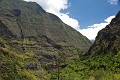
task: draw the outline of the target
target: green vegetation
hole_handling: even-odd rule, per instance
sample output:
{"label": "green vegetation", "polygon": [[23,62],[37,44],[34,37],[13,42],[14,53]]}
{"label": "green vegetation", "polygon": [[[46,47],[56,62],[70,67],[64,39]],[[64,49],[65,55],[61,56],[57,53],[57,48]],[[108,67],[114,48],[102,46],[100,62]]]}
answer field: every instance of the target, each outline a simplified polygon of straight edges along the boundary
{"label": "green vegetation", "polygon": [[60,61],[65,63],[67,59],[68,60],[72,61],[72,59],[75,59],[79,57],[78,54],[78,49],[83,50],[83,54],[87,51],[91,44],[91,42],[85,37],[69,26],[65,24],[56,16],[52,14],[48,13],[43,10],[41,6],[34,2],[26,2],[22,0],[0,0],[0,80],[49,80],[51,72],[54,72],[55,68],[54,70],[53,66],[56,62],[57,63],[58,56],[60,57]]}
{"label": "green vegetation", "polygon": [[[14,79],[21,80],[58,80],[59,77],[59,80],[119,80],[120,78],[120,50],[116,55],[112,56],[114,55],[108,53],[108,54],[99,55],[95,56],[89,56],[91,55],[86,56],[82,56],[78,59],[74,60],[70,60],[66,58],[65,54],[62,52],[58,52],[58,57],[55,63],[55,65],[50,64],[46,65],[49,66],[49,69],[43,68],[47,66],[42,67],[38,60],[35,58],[33,58],[33,55],[35,54],[29,53],[23,54],[19,54],[15,52],[11,49],[6,40],[2,39],[0,39],[0,80],[16,80]],[[77,51],[79,51],[78,48]],[[37,66],[37,67],[35,66],[36,64]]]}
{"label": "green vegetation", "polygon": [[[31,58],[31,56],[24,54],[17,54],[10,50],[8,45],[4,44],[4,45],[9,48],[0,48],[1,52],[0,53],[0,80],[16,80],[14,79],[23,80],[57,80],[59,74],[59,80],[120,80],[120,52],[117,53],[117,55],[113,56],[109,54],[94,56],[83,56],[78,59],[71,61],[65,59],[64,53],[59,52],[59,61],[57,61],[54,69],[48,70],[47,71],[43,68],[42,68],[35,70],[29,70],[25,68],[25,65],[30,64],[38,64],[37,59],[35,59]],[[29,61],[30,59],[30,63]],[[27,59],[29,60],[26,60]]]}
{"label": "green vegetation", "polygon": [[[91,43],[88,39],[78,32],[69,26],[65,24],[56,16],[52,14],[46,12],[37,4],[33,2],[25,2],[22,0],[0,0],[0,80],[120,80],[120,26],[119,19],[120,11],[119,13],[115,19],[105,28],[99,32],[94,43],[91,47],[89,50]],[[86,53],[88,49],[89,49],[88,53]]]}
{"label": "green vegetation", "polygon": [[[78,60],[76,60],[71,62],[67,61],[67,62],[63,64],[66,64],[67,66],[63,68],[63,66],[61,66],[59,68],[59,72],[58,74],[58,69],[56,69],[56,71],[52,73],[50,77],[51,77],[51,80],[57,80],[58,76],[59,73],[60,80],[120,80],[120,52],[118,52],[118,54],[114,56],[108,54],[104,55],[94,56],[84,56],[82,57]],[[60,64],[61,65],[62,65],[62,63]]]}
{"label": "green vegetation", "polygon": [[26,64],[24,60],[30,57],[24,54],[20,55],[22,54],[18,54],[10,50],[10,46],[5,43],[8,43],[4,40],[0,39],[0,44],[3,44],[2,46],[0,45],[0,80],[17,80],[15,79],[20,80],[42,80],[40,79],[29,70],[25,69],[25,64]]}
{"label": "green vegetation", "polygon": [[[64,53],[65,53],[66,56],[70,58],[76,58],[76,55],[78,56],[78,52],[77,54],[75,50],[77,48],[79,48],[81,54],[85,54],[85,53],[89,48],[92,45],[90,41],[84,36],[71,27],[63,23],[58,17],[53,14],[48,13],[43,10],[41,6],[34,2],[26,2],[22,0],[0,0],[0,36],[3,36],[4,34],[4,38],[8,37],[7,38],[8,42],[11,44],[11,48],[14,49],[15,52],[20,53],[28,53],[28,52],[36,54],[37,53],[42,53],[56,55],[60,51]],[[10,38],[8,38],[9,35]],[[74,54],[76,54],[75,57]]]}

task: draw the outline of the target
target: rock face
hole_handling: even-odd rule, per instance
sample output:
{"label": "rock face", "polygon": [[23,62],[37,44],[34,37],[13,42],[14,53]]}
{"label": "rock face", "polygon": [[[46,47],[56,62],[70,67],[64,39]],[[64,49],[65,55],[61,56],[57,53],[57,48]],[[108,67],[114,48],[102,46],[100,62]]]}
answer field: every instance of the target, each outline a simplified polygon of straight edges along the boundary
{"label": "rock face", "polygon": [[110,24],[105,27],[105,28],[98,32],[98,34],[94,43],[90,48],[88,52],[88,54],[94,55],[105,54],[109,53],[113,55],[117,54],[118,51],[120,51],[120,10],[114,19],[113,18]]}
{"label": "rock face", "polygon": [[[66,58],[69,59],[74,59],[79,57],[79,55],[84,54],[89,48],[91,44],[91,42],[84,36],[69,26],[65,24],[56,16],[52,14],[48,13],[43,10],[41,6],[40,7],[37,3],[31,2],[25,2],[21,0],[0,0],[0,38],[2,38],[7,41],[12,51],[16,52],[16,54],[23,54],[27,55],[32,58],[35,58],[38,62],[43,63],[47,63],[54,62],[57,58],[59,54],[57,53],[63,53]],[[26,69],[32,69],[39,68],[39,65],[31,63],[30,64],[26,64]],[[26,58],[25,61],[27,60],[28,61]]]}

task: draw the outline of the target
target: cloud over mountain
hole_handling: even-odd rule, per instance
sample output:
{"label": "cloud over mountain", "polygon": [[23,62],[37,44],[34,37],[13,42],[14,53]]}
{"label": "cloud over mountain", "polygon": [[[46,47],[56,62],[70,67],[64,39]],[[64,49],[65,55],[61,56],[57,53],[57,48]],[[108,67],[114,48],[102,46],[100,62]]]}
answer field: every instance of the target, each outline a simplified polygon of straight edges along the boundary
{"label": "cloud over mountain", "polygon": [[[40,5],[41,5],[44,10],[50,13],[52,13],[58,16],[63,22],[72,27],[81,33],[89,39],[92,40],[94,40],[99,30],[100,30],[106,26],[107,25],[108,25],[111,20],[114,16],[110,16],[109,18],[105,19],[103,23],[98,23],[91,25],[93,26],[88,26],[88,28],[86,29],[80,29],[80,25],[78,21],[76,19],[72,18],[69,16],[69,12],[63,13],[62,14],[61,10],[64,10],[68,8],[69,6],[70,8],[70,3],[68,3],[68,0],[23,0],[25,1],[29,1],[36,2]],[[109,0],[107,1],[111,3],[109,4],[117,4],[118,0]]]}
{"label": "cloud over mountain", "polygon": [[52,13],[56,15],[65,23],[71,26],[76,29],[77,29],[81,26],[79,26],[79,22],[77,20],[70,17],[69,18],[69,14],[68,16],[69,12],[63,13],[59,11],[62,10],[67,9],[70,5],[68,2],[68,0],[23,0],[25,1],[29,1],[36,2],[40,5],[41,5],[44,10],[50,13]]}
{"label": "cloud over mountain", "polygon": [[97,35],[98,31],[104,28],[105,26],[106,28],[106,24],[107,25],[111,22],[111,18],[112,19],[116,16],[112,16],[108,17],[107,19],[105,19],[103,23],[97,23],[90,26],[89,25],[87,29],[81,29],[79,30],[85,37],[86,35],[88,39],[93,40],[94,40]]}

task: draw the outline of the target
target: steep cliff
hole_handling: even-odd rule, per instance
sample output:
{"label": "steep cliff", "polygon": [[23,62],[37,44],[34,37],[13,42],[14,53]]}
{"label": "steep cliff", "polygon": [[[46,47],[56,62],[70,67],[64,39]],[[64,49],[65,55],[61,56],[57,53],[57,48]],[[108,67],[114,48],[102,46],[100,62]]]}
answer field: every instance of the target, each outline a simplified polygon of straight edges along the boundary
{"label": "steep cliff", "polygon": [[94,43],[90,48],[88,52],[88,54],[97,55],[101,54],[105,54],[110,53],[108,54],[116,55],[120,50],[120,10],[114,19],[113,18],[110,24],[105,27],[105,28],[98,32],[98,34]]}
{"label": "steep cliff", "polygon": [[[12,37],[8,39],[7,39],[13,49],[19,53],[26,53],[29,49],[33,49],[38,52],[42,52],[39,50],[47,50],[52,53],[54,53],[58,51],[59,50],[66,51],[64,50],[69,51],[69,49],[77,48],[81,49],[79,50],[84,53],[89,47],[91,44],[91,43],[87,38],[83,36],[78,32],[69,26],[65,24],[56,16],[52,14],[48,13],[45,12],[38,4],[31,2],[25,2],[21,0],[10,0],[12,1],[6,0],[1,0],[0,3],[0,16],[1,24],[3,24],[5,28],[6,26],[7,31],[11,31],[11,35],[10,35],[5,33],[4,35],[7,35],[4,37],[9,38],[6,36]],[[15,35],[13,36],[15,37],[11,36],[12,35]],[[70,53],[69,53],[69,54],[73,55]],[[80,54],[82,54],[81,52]]]}
{"label": "steep cliff", "polygon": [[[52,14],[48,13],[43,10],[41,6],[36,3],[32,2],[25,2],[21,0],[0,0],[0,52],[0,74],[2,74],[0,78],[13,80],[14,79],[22,79],[27,80],[25,79],[33,80],[37,79],[36,76],[40,78],[45,78],[46,71],[51,70],[52,72],[57,65],[59,59],[61,62],[64,57],[64,62],[68,60],[73,60],[79,58],[79,55],[83,55],[89,48],[91,44],[91,42],[84,36],[69,26],[65,24],[56,16]],[[4,70],[4,75],[3,73]]]}

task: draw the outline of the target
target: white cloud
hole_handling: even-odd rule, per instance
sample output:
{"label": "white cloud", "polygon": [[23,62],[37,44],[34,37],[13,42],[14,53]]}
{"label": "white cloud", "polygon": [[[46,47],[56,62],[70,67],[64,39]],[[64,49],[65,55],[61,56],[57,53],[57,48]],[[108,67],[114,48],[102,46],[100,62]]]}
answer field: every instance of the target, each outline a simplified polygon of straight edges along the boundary
{"label": "white cloud", "polygon": [[87,29],[83,29],[77,30],[80,32],[89,39],[91,40],[95,40],[95,38],[97,35],[98,31],[104,28],[104,26],[105,28],[107,24],[108,25],[115,16],[111,16],[109,17],[106,19],[105,19],[103,23],[95,24],[91,25],[93,26],[88,26],[88,28]]}
{"label": "white cloud", "polygon": [[79,23],[76,19],[71,18],[66,14],[61,13],[61,16],[59,16],[62,20],[63,22],[71,26],[75,29],[76,29],[76,30],[80,28]]}
{"label": "white cloud", "polygon": [[107,1],[111,4],[116,4],[117,6],[118,0],[109,0]]}

